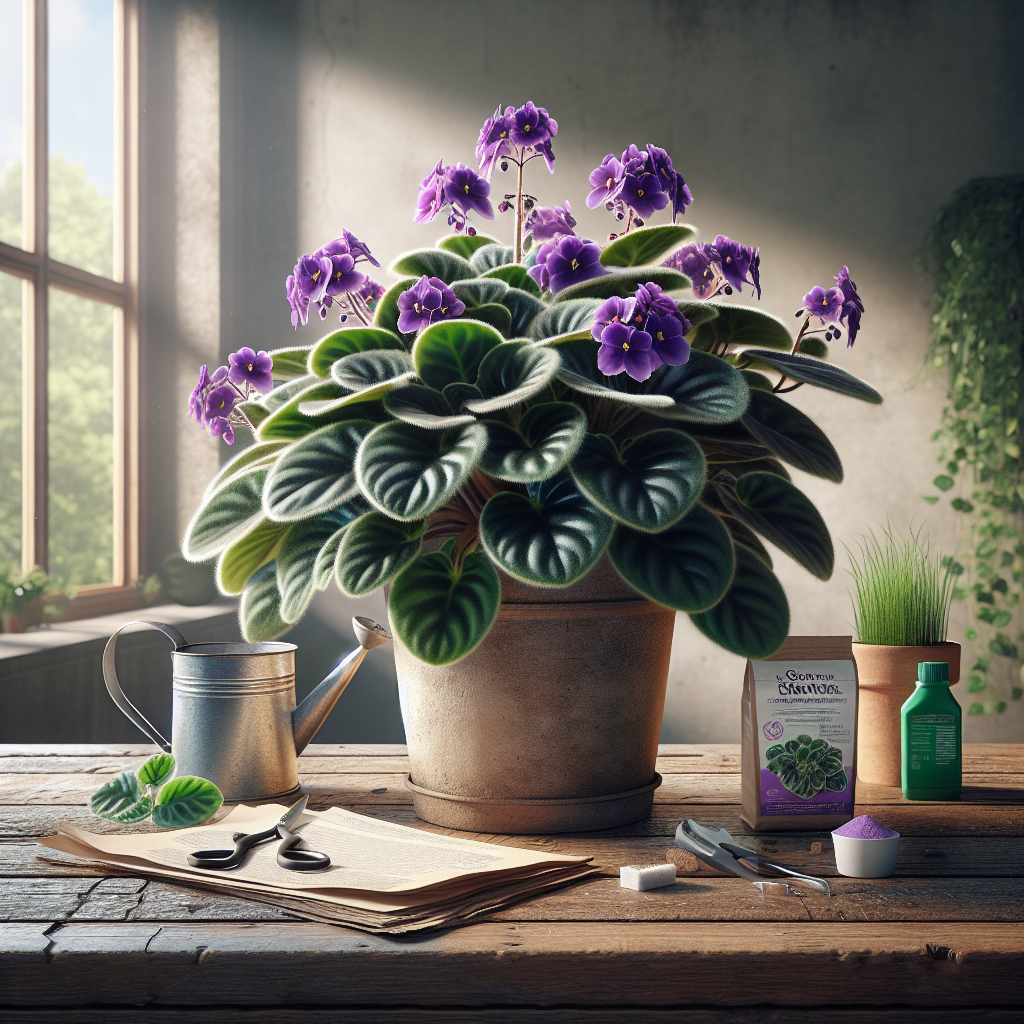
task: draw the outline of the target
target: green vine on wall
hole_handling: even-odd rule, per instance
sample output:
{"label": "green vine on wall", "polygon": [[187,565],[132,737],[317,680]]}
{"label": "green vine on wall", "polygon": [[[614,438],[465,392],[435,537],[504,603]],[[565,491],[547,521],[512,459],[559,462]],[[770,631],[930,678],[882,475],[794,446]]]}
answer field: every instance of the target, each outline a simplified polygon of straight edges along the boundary
{"label": "green vine on wall", "polygon": [[[928,264],[935,281],[936,305],[930,354],[935,366],[948,368],[948,404],[933,440],[939,441],[944,471],[933,480],[940,492],[959,491],[950,504],[968,517],[966,536],[969,548],[954,567],[961,579],[954,596],[971,601],[975,622],[965,635],[979,655],[968,676],[968,690],[977,697],[968,709],[971,714],[1000,713],[1007,707],[999,680],[1010,669],[1009,697],[1019,701],[1024,695],[1022,607],[1021,598],[1024,573],[1024,473],[1020,454],[1024,429],[1024,175],[974,180],[956,192],[949,204],[938,213],[927,243]],[[924,499],[934,504],[940,496],[931,494]]]}

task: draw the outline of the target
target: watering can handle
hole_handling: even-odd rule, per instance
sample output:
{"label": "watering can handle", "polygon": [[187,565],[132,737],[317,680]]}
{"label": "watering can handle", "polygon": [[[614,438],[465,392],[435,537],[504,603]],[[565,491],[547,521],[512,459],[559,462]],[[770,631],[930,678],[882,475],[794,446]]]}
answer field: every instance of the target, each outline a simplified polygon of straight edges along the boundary
{"label": "watering can handle", "polygon": [[174,644],[175,650],[187,644],[182,635],[172,626],[167,624],[142,620],[136,620],[126,624],[115,631],[106,644],[103,656],[103,675],[108,692],[118,707],[130,721],[163,750],[169,753],[172,746],[149,721],[143,716],[122,691],[117,678],[115,664],[116,641],[120,632],[129,626],[138,624],[152,627],[164,633]]}

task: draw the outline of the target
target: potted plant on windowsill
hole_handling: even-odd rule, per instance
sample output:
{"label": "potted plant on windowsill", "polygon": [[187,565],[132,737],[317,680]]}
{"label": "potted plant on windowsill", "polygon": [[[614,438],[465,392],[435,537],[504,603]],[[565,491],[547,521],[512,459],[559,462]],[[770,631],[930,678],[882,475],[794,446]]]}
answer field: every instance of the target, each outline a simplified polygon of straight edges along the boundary
{"label": "potted plant on windowsill", "polygon": [[28,626],[38,625],[51,608],[46,605],[46,598],[56,595],[61,588],[60,581],[48,575],[42,568],[35,567],[26,573],[9,564],[0,568],[0,615],[2,619],[2,631],[8,633],[23,633]]}
{"label": "potted plant on windowsill", "polygon": [[[748,286],[760,296],[759,251],[721,236],[703,245],[676,218],[693,199],[666,152],[652,146],[607,157],[591,175],[588,206],[608,208],[617,227],[603,247],[577,236],[569,206],[541,209],[523,187],[524,167],[539,156],[553,169],[556,123],[531,103],[489,117],[477,144],[481,174],[461,164],[436,166],[421,184],[415,219],[424,223],[443,211],[455,233],[395,259],[390,268],[400,279],[385,290],[364,274],[372,253],[349,232],[299,261],[286,285],[295,326],[338,305],[344,325],[314,345],[268,353],[244,349],[211,376],[204,370],[191,402],[197,419],[230,442],[240,424],[255,432],[257,443],[221,469],[187,531],[183,553],[196,562],[217,557],[221,590],[240,595],[244,635],[269,640],[303,616],[314,590],[335,581],[353,597],[387,586],[417,812],[433,822],[483,831],[544,831],[605,827],[647,816],[659,778],[654,771],[675,611],[685,611],[701,632],[730,651],[756,659],[776,651],[788,633],[788,604],[758,533],[824,580],[833,572],[833,544],[816,508],[792,483],[784,463],[839,483],[844,472],[835,449],[816,424],[781,397],[806,383],[874,403],[882,400],[871,387],[824,361],[827,341],[856,335],[864,307],[844,266],[831,289],[815,288],[805,297],[795,340],[782,322],[758,309],[714,300]],[[470,213],[492,218],[489,178],[496,167],[514,170],[518,183],[497,208],[514,216],[514,244],[508,247],[466,225]],[[661,209],[670,223],[644,224]]]}
{"label": "potted plant on windowsill", "polygon": [[862,781],[890,786],[901,786],[900,708],[915,690],[919,662],[948,662],[950,684],[959,682],[960,645],[946,640],[954,580],[953,560],[932,553],[917,533],[904,538],[886,529],[880,542],[873,534],[863,540],[859,559],[851,553],[852,574],[855,587],[854,609],[858,641],[853,644],[859,685],[857,773]]}

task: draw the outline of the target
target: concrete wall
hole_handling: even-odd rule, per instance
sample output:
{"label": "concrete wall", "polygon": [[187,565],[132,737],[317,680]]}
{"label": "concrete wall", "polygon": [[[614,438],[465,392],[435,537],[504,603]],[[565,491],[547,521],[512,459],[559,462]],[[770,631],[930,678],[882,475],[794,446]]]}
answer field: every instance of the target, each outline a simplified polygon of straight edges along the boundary
{"label": "concrete wall", "polygon": [[[886,398],[880,409],[805,387],[792,400],[824,428],[842,455],[847,477],[841,487],[794,472],[829,524],[838,550],[836,574],[822,584],[779,553],[776,565],[791,602],[793,633],[852,633],[844,545],[879,524],[923,525],[934,544],[949,552],[959,543],[957,514],[921,501],[937,471],[931,435],[938,425],[944,396],[943,379],[922,368],[929,332],[929,284],[916,268],[922,242],[935,210],[970,178],[1024,170],[1024,92],[1021,75],[1024,5],[994,0],[719,2],[523,2],[514,6],[474,0],[424,3],[407,0],[306,1],[300,10],[299,249],[306,252],[347,227],[368,243],[384,264],[404,249],[433,244],[445,226],[412,224],[417,183],[439,157],[472,163],[478,127],[496,105],[534,100],[559,121],[554,177],[534,163],[528,170],[528,189],[546,205],[569,199],[582,230],[601,240],[613,226],[607,213],[586,211],[587,175],[606,153],[649,142],[666,147],[696,196],[688,217],[705,240],[720,232],[762,248],[763,308],[788,320],[811,285],[828,285],[841,264],[848,264],[868,308],[855,349],[833,351],[834,362],[874,384]],[[678,618],[663,739],[678,741],[737,741],[742,661],[708,644],[682,615]],[[1022,735],[1020,703],[1000,719],[970,720],[969,737]],[[512,229],[507,217],[486,229],[507,239]],[[498,172],[491,185],[495,194],[515,187]]]}
{"label": "concrete wall", "polygon": [[[145,136],[147,140],[148,553],[151,568],[175,545],[218,456],[182,413],[198,364],[246,344],[259,348],[316,340],[323,328],[290,331],[282,283],[296,256],[349,228],[386,264],[402,250],[434,243],[445,225],[417,226],[411,220],[417,184],[439,157],[471,163],[478,127],[497,104],[537,101],[559,121],[556,174],[531,164],[527,186],[545,205],[569,199],[584,231],[601,240],[613,226],[605,213],[586,211],[587,175],[606,153],[649,141],[667,148],[697,199],[687,217],[707,240],[720,232],[762,248],[763,308],[788,319],[812,284],[826,285],[841,264],[848,264],[868,307],[857,347],[832,353],[836,363],[876,385],[887,401],[876,408],[804,387],[792,399],[833,438],[847,469],[842,486],[794,474],[830,524],[839,554],[834,579],[821,584],[779,553],[776,565],[791,601],[793,633],[851,633],[844,544],[878,524],[920,525],[944,551],[958,544],[956,514],[920,501],[937,469],[932,434],[944,400],[943,380],[922,368],[929,327],[929,284],[916,268],[922,240],[934,211],[970,178],[1024,170],[1023,5],[1013,0],[725,1],[521,2],[513,7],[493,0],[304,0],[302,4],[181,1],[145,4],[147,40]],[[679,616],[663,738],[680,741],[737,740],[741,662],[711,646]],[[394,741],[402,736],[390,659],[379,651],[360,672],[321,739]],[[323,594],[290,638],[300,644],[300,691],[311,686],[352,643],[346,620],[377,607]],[[1000,718],[969,721],[968,738],[1022,736],[1024,706]],[[221,194],[192,193],[216,150]],[[510,238],[511,222],[501,219],[487,229]],[[509,189],[499,171],[494,193]]]}

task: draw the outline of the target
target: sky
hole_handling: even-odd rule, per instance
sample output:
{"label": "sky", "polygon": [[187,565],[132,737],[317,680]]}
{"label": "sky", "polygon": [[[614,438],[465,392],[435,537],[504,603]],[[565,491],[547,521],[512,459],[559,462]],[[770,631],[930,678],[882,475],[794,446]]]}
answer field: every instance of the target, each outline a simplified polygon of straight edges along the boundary
{"label": "sky", "polygon": [[[49,155],[63,154],[69,161],[84,164],[89,178],[104,195],[113,194],[114,114],[113,63],[113,0],[49,0]],[[0,0],[0,166],[22,159],[22,0]]]}

